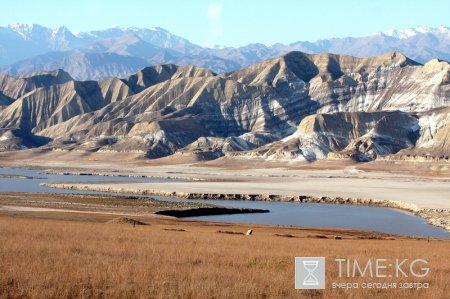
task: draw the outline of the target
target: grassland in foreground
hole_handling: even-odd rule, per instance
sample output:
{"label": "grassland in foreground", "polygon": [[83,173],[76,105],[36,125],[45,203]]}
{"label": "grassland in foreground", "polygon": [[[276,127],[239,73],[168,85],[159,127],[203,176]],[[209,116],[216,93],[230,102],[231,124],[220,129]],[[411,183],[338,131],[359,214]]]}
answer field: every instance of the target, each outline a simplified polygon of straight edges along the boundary
{"label": "grassland in foreground", "polygon": [[[448,298],[450,271],[450,240],[439,240],[413,239],[352,231],[215,223],[180,220],[164,217],[137,217],[141,221],[151,225],[131,225],[106,223],[112,216],[99,214],[8,212],[1,212],[0,220],[0,298]],[[303,291],[294,289],[294,256],[326,256],[328,260],[337,257],[358,258],[361,262],[371,258],[422,258],[429,261],[431,270],[430,275],[418,281],[430,283],[430,289],[358,290],[334,290],[329,287],[323,291]],[[327,282],[333,280],[337,275],[337,266],[330,262],[327,266]],[[250,236],[217,232],[244,232],[250,228],[255,232]]]}

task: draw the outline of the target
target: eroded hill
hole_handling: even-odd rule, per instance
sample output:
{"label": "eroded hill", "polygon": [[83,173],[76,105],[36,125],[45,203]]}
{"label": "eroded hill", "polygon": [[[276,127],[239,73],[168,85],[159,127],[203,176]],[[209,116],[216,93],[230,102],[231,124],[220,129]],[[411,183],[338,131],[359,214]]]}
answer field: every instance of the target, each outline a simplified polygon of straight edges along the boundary
{"label": "eroded hill", "polygon": [[218,75],[206,69],[190,66],[161,65],[146,68],[134,75],[121,79],[113,78],[100,81],[76,81],[63,71],[33,74],[18,78],[0,76],[0,151],[39,147],[43,150],[69,150],[139,152],[149,158],[157,158],[179,153],[189,154],[201,159],[213,159],[227,155],[251,158],[310,160],[332,158],[352,158],[359,161],[369,161],[385,155],[420,156],[447,159],[450,153],[450,64],[444,61],[434,60],[422,65],[397,52],[375,57],[361,58],[329,54],[307,54],[300,52],[292,52],[278,58],[267,60],[238,71]]}

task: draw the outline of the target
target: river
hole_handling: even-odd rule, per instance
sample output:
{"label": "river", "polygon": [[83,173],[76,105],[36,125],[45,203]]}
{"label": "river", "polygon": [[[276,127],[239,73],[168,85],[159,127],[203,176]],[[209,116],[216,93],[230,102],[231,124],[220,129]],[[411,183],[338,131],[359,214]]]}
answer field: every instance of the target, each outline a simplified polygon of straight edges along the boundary
{"label": "river", "polygon": [[[260,224],[295,226],[307,227],[338,228],[365,230],[412,236],[425,236],[445,238],[450,238],[450,233],[443,229],[430,225],[422,218],[411,213],[400,210],[388,208],[348,205],[283,202],[204,200],[193,200],[169,197],[151,196],[157,199],[167,201],[186,201],[213,204],[219,206],[227,206],[266,209],[270,210],[270,213],[256,214],[243,214],[190,217],[189,219]],[[35,192],[58,193],[78,193],[105,194],[101,192],[56,189],[52,189],[39,185],[44,182],[50,183],[103,181],[108,182],[146,182],[180,180],[178,179],[107,176],[85,175],[67,175],[49,174],[41,170],[4,168],[0,168],[0,174],[32,177],[27,179],[21,178],[14,178],[0,177],[0,192]]]}

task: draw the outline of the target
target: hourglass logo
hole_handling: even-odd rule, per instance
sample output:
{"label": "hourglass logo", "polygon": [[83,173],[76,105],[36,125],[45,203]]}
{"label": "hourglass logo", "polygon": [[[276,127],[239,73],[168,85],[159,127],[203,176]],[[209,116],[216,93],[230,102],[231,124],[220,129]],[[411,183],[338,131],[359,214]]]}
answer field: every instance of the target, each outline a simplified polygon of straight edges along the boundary
{"label": "hourglass logo", "polygon": [[325,289],[325,257],[295,257],[295,289]]}

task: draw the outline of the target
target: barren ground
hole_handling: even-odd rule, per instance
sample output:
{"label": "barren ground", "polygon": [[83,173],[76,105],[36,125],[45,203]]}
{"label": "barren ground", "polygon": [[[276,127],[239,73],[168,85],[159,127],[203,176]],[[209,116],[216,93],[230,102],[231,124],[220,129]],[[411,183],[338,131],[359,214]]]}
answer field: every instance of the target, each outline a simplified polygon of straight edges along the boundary
{"label": "barren ground", "polygon": [[184,159],[174,159],[144,160],[128,154],[73,152],[57,152],[39,153],[32,151],[18,151],[20,152],[0,153],[0,166],[21,167],[40,167],[57,169],[61,171],[83,171],[98,173],[144,175],[160,177],[173,177],[196,178],[204,181],[120,184],[96,184],[96,186],[134,189],[151,189],[172,192],[264,194],[356,197],[402,201],[413,204],[420,208],[450,209],[450,162],[435,162],[385,161],[357,164],[347,161],[320,161],[312,163],[288,163],[251,160],[228,160],[220,159],[215,161],[184,164],[173,164]]}

